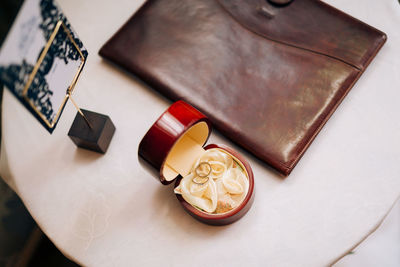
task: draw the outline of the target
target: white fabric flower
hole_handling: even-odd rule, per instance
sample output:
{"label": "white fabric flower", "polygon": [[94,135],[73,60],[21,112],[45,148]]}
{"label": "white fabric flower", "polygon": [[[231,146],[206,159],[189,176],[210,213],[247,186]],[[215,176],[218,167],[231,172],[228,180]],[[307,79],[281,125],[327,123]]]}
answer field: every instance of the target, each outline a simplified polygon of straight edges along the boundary
{"label": "white fabric flower", "polygon": [[192,173],[183,178],[180,183],[180,185],[173,191],[177,194],[181,194],[185,201],[186,201],[193,206],[197,207],[205,211],[210,213],[214,212],[217,206],[218,195],[216,185],[213,179],[209,179],[209,181],[202,185],[197,184],[192,181],[194,174]]}
{"label": "white fabric flower", "polygon": [[[247,194],[249,185],[248,179],[244,171],[233,159],[231,155],[218,149],[209,149],[196,161],[192,169],[192,172],[181,180],[180,185],[173,191],[177,194],[181,194],[185,201],[194,206],[209,213],[222,213],[227,212],[237,207],[243,200]],[[212,169],[207,182],[203,184],[198,184],[193,182],[193,178],[195,178],[195,173],[196,167],[203,162],[208,162]]]}

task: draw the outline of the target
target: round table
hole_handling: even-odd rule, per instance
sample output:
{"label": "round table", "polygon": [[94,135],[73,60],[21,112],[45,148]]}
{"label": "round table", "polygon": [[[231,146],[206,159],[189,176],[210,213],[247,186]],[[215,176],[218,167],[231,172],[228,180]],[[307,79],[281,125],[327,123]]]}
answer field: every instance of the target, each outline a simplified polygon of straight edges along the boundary
{"label": "round table", "polygon": [[72,104],[68,104],[54,133],[50,135],[7,90],[4,95],[3,112],[3,137],[1,149],[0,175],[19,195],[41,228],[65,255],[85,266],[158,266],[162,265],[181,266],[318,266],[331,264],[347,253],[375,229],[400,194],[400,107],[399,103],[400,95],[400,31],[400,6],[396,0],[366,1],[331,0],[327,2],[387,33],[388,41],[315,140],[290,176],[283,180],[267,166],[231,143],[217,132],[213,132],[209,143],[223,143],[238,149],[251,163],[255,176],[256,195],[254,205],[247,215],[232,225],[221,227],[208,226],[196,221],[184,212],[174,195],[172,186],[163,186],[138,164],[137,151],[139,142],[151,125],[171,103],[138,80],[101,59],[97,54],[100,47],[142,4],[144,0],[99,1],[59,0],[61,6],[89,52],[89,59],[75,89],[75,99],[83,108],[109,115],[117,129],[108,151],[103,155],[77,148],[66,135],[76,113]]}

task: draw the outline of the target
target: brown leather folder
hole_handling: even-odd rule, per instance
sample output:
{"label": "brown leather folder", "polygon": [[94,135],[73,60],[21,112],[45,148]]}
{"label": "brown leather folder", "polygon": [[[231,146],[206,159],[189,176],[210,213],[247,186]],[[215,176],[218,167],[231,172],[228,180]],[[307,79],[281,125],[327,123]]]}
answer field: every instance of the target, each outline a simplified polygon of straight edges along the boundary
{"label": "brown leather folder", "polygon": [[386,34],[318,0],[295,0],[285,6],[277,6],[266,0],[148,0],[100,50],[99,54],[138,76],[152,87],[172,100],[183,99],[199,109],[211,119],[215,127],[226,136],[286,176],[290,173],[315,137],[374,57],[386,40]]}

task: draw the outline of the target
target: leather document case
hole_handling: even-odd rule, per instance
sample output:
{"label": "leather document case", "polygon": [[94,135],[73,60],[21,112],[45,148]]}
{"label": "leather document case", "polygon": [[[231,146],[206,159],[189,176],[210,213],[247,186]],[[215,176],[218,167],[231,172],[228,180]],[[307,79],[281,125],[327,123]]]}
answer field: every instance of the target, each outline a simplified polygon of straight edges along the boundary
{"label": "leather document case", "polygon": [[284,6],[277,6],[266,0],[148,0],[99,51],[101,55],[139,77],[155,89],[172,100],[185,100],[207,115],[220,132],[270,165],[284,175],[289,174],[328,119],[364,71],[386,40],[386,34],[318,0],[295,0]]}

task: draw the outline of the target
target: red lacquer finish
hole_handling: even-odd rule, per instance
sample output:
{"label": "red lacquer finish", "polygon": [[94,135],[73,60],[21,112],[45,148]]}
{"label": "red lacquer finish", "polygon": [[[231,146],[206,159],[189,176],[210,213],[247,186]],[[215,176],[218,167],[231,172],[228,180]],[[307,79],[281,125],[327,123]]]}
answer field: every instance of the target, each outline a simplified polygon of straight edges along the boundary
{"label": "red lacquer finish", "polygon": [[[158,178],[162,184],[169,184],[173,181],[167,181],[162,173],[163,166],[168,155],[174,145],[183,134],[189,129],[196,124],[203,121],[207,123],[209,129],[207,138],[205,144],[211,132],[211,124],[207,117],[191,106],[183,101],[178,101],[173,104],[163,113],[146,134],[140,143],[138,152],[139,156],[139,161]],[[228,212],[221,214],[211,214],[198,210],[185,201],[181,195],[176,195],[185,210],[193,217],[202,222],[212,225],[224,225],[232,223],[244,216],[250,208],[254,199],[254,178],[252,170],[248,162],[236,151],[226,146],[222,145],[210,144],[205,147],[205,149],[218,148],[224,150],[233,156],[243,164],[247,172],[249,181],[249,187],[247,195],[241,204],[236,208]],[[180,175],[176,180],[176,186],[178,186],[182,178]]]}
{"label": "red lacquer finish", "polygon": [[[207,123],[209,130],[208,137],[211,131],[211,124],[207,117],[184,101],[177,101],[168,108],[158,119],[149,130],[143,138],[139,146],[138,153],[140,162],[143,166],[152,171],[156,171],[156,178],[160,180],[163,184],[169,184],[173,181],[167,181],[164,177],[161,171],[165,160],[168,154],[175,143],[187,130],[195,124],[203,121]],[[153,168],[147,168],[147,163]]]}

